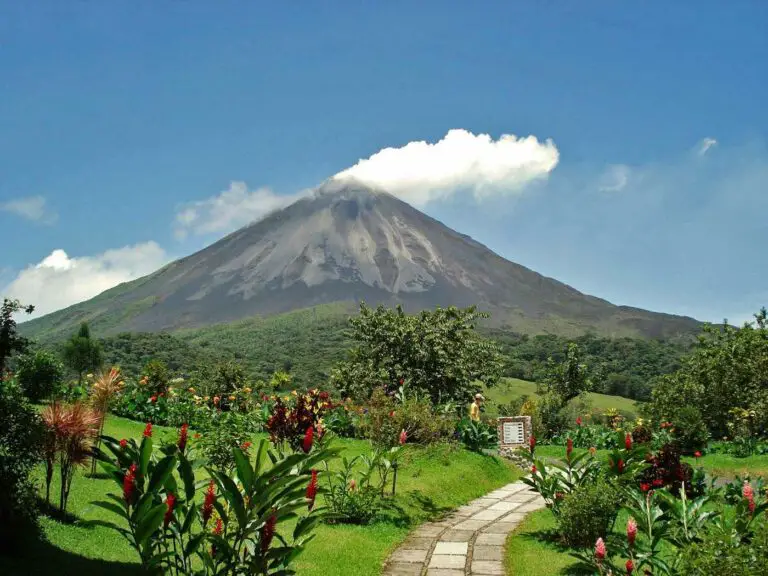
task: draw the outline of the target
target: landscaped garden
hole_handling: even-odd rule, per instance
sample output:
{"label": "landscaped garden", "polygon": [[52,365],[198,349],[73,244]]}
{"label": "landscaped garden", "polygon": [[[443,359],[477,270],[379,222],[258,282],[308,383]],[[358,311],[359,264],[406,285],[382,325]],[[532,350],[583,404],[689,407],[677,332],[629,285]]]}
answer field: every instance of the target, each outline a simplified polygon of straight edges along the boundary
{"label": "landscaped garden", "polygon": [[[767,496],[761,477],[768,472],[768,339],[764,312],[753,328],[708,327],[678,371],[653,380],[651,400],[642,404],[594,392],[600,373],[585,363],[579,346],[569,345],[559,359],[548,361],[539,384],[503,378],[503,358],[496,346],[475,333],[476,311],[451,309],[408,315],[399,310],[364,308],[352,321],[352,348],[322,386],[297,390],[288,372],[274,371],[268,381],[254,380],[233,360],[172,371],[164,361],[148,358],[136,375],[103,364],[102,352],[85,325],[64,344],[60,355],[27,342],[16,333],[13,318],[20,306],[6,300],[0,337],[0,562],[1,574],[350,574],[380,574],[387,558],[422,522],[439,520],[453,510],[521,478],[542,496],[548,507],[530,513],[509,537],[505,553],[508,574],[764,574],[768,559]],[[532,438],[511,460],[497,456],[496,417],[530,415]],[[469,404],[481,390],[488,397],[478,420],[467,418]]]}

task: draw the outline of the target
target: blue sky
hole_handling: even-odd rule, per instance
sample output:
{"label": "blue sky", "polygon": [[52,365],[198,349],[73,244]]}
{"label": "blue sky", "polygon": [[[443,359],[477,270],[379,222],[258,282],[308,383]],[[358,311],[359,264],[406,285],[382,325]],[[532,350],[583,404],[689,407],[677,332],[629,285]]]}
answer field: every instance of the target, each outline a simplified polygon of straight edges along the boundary
{"label": "blue sky", "polygon": [[[0,289],[49,311],[91,296],[114,283],[148,273],[166,261],[195,251],[250,219],[387,147],[400,148],[393,170],[415,161],[409,142],[439,143],[450,130],[466,130],[469,146],[488,133],[491,144],[472,147],[479,163],[508,162],[523,149],[494,146],[503,134],[537,138],[536,154],[545,154],[548,138],[557,153],[529,174],[513,168],[480,195],[489,173],[430,180],[434,193],[426,203],[406,186],[399,195],[510,259],[613,302],[709,319],[742,321],[768,302],[768,267],[762,265],[768,234],[768,71],[768,3],[762,0],[653,2],[328,2],[324,3],[200,2],[0,2],[0,243]],[[446,164],[437,145],[432,157],[438,167]]]}

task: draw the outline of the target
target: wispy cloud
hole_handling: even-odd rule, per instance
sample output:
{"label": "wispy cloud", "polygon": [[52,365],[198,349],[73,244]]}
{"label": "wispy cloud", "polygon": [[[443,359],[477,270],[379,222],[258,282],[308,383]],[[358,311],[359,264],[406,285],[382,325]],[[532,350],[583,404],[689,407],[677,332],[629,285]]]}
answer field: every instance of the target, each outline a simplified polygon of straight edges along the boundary
{"label": "wispy cloud", "polygon": [[58,214],[49,208],[45,198],[41,196],[34,196],[10,200],[5,202],[0,202],[0,211],[4,211],[19,216],[28,220],[38,222],[44,224],[52,224],[56,222],[58,218]]}
{"label": "wispy cloud", "polygon": [[450,196],[462,190],[469,190],[478,199],[518,192],[532,182],[545,179],[558,164],[559,152],[552,140],[540,141],[534,136],[520,137],[506,133],[497,140],[486,134],[474,134],[464,129],[452,129],[438,142],[414,141],[397,148],[385,148],[334,176],[336,180],[353,179],[385,190],[416,206],[423,206],[431,201]]}
{"label": "wispy cloud", "polygon": [[631,171],[628,165],[618,164],[620,165],[613,165],[608,167],[599,178],[598,189],[603,192],[617,192],[623,190],[628,185]]}
{"label": "wispy cloud", "polygon": [[265,187],[250,190],[245,182],[233,181],[228,189],[205,200],[191,202],[180,206],[176,214],[174,224],[174,232],[177,239],[181,240],[190,235],[223,234],[233,231],[293,202],[307,192],[286,195],[280,195]]}
{"label": "wispy cloud", "polygon": [[710,137],[706,137],[700,141],[697,147],[697,153],[699,156],[703,156],[712,148],[718,144],[717,140]]}

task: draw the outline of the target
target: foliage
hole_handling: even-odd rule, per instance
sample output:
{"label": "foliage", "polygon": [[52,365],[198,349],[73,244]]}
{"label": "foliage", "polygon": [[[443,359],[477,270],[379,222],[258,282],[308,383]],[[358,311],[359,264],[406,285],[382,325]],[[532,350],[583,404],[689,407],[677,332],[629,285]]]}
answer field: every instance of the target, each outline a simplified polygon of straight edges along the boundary
{"label": "foliage", "polygon": [[358,434],[358,429],[360,425],[360,417],[357,410],[350,406],[350,402],[345,402],[328,411],[323,419],[323,423],[326,429],[338,436],[343,437],[356,437]]}
{"label": "foliage", "polygon": [[151,395],[155,395],[166,394],[171,376],[167,366],[163,361],[156,359],[151,359],[145,365],[142,372],[141,382],[146,388]]}
{"label": "foliage", "polygon": [[562,398],[563,404],[585,392],[590,391],[592,386],[587,365],[582,362],[579,348],[577,344],[571,342],[567,346],[563,360],[557,363],[553,358],[548,359],[543,385],[548,392]]}
{"label": "foliage", "polygon": [[92,372],[101,367],[103,360],[103,356],[101,347],[97,340],[91,338],[90,330],[87,323],[83,322],[80,326],[79,331],[71,337],[64,345],[62,353],[65,364],[73,371],[78,374],[78,381],[82,384],[84,375],[88,372]]}
{"label": "foliage", "polygon": [[[332,516],[328,518],[334,522],[357,524],[368,524],[373,520],[381,509],[382,499],[382,487],[374,485],[371,480],[375,467],[372,461],[365,461],[359,455],[349,459],[343,456],[341,469],[334,472],[330,471],[326,463],[327,490],[324,496]],[[358,463],[364,464],[361,471],[357,471]]]}
{"label": "foliage", "polygon": [[676,413],[673,422],[675,440],[680,447],[683,453],[690,455],[706,448],[710,435],[700,410],[694,406],[685,406]]}
{"label": "foliage", "polygon": [[8,361],[14,353],[23,353],[27,348],[29,343],[27,339],[21,336],[17,332],[17,325],[13,315],[18,312],[23,312],[30,315],[34,310],[34,306],[24,306],[17,300],[12,300],[4,297],[2,308],[0,308],[0,380],[4,376]]}
{"label": "foliage", "polygon": [[265,430],[269,433],[271,441],[281,452],[286,445],[295,451],[303,450],[305,439],[310,430],[319,437],[323,434],[322,418],[326,412],[334,407],[329,394],[324,391],[313,389],[304,394],[294,393],[284,398],[277,397],[274,401],[271,414],[265,425]]}
{"label": "foliage", "polygon": [[738,329],[725,324],[718,326],[706,325],[692,354],[683,360],[683,366],[675,373],[661,378],[654,388],[649,412],[655,421],[674,420],[681,407],[694,406],[698,408],[714,437],[721,437],[729,433],[728,423],[733,416],[732,410],[737,409],[755,413],[752,429],[763,436],[768,428],[768,388],[764,385],[768,377],[768,318],[765,308],[755,315],[755,322]]}
{"label": "foliage", "polygon": [[706,534],[702,540],[683,549],[678,574],[682,576],[765,576],[768,563],[768,531],[763,522],[754,538],[748,541],[715,531]]}
{"label": "foliage", "polygon": [[620,444],[616,431],[601,424],[593,424],[591,425],[578,425],[574,428],[560,434],[553,436],[550,441],[551,444],[565,446],[569,438],[573,443],[573,447],[578,448],[613,449],[618,448]]}
{"label": "foliage", "polygon": [[8,379],[0,379],[0,457],[0,552],[7,553],[13,552],[25,525],[35,524],[37,511],[34,496],[34,487],[30,480],[30,473],[41,458],[43,430],[39,416],[14,380]]}
{"label": "foliage", "polygon": [[[270,451],[266,442],[260,441],[252,458],[239,448],[234,448],[232,458],[236,463],[236,476],[209,468],[210,483],[196,484],[193,464],[187,457],[186,446],[178,444],[162,447],[162,456],[155,455],[151,434],[145,434],[140,445],[133,440],[122,442],[106,436],[104,442],[114,456],[100,455],[104,467],[121,489],[121,493],[109,495],[112,500],[94,503],[112,512],[121,519],[121,525],[106,523],[123,535],[138,552],[144,569],[185,574],[225,575],[244,574],[287,575],[296,573],[290,566],[309,540],[324,510],[314,506],[317,483],[315,469],[335,454],[335,450],[320,446],[308,454],[298,453],[283,458]],[[278,526],[292,519],[297,520],[291,537],[278,533]]]}
{"label": "foliage", "polygon": [[45,451],[46,461],[46,502],[50,503],[50,485],[54,470],[54,464],[57,459],[60,475],[60,487],[59,510],[62,515],[66,512],[73,477],[77,466],[84,465],[92,454],[91,443],[98,435],[101,416],[83,403],[65,404],[56,402],[43,410],[42,419],[46,429]]}
{"label": "foliage", "polygon": [[55,355],[45,350],[38,350],[32,353],[20,356],[16,361],[16,378],[26,396],[33,402],[39,402],[51,396],[58,388],[64,376],[64,367]]}
{"label": "foliage", "polygon": [[599,476],[595,481],[578,486],[571,493],[566,496],[559,508],[559,514],[557,518],[559,532],[565,543],[572,547],[590,546],[600,537],[605,538],[612,529],[620,508],[620,494],[615,484]]}
{"label": "foliage", "polygon": [[485,423],[481,421],[475,422],[468,418],[463,418],[459,423],[457,429],[459,440],[465,445],[467,449],[477,452],[496,448],[498,444],[498,435],[496,427]]}
{"label": "foliage", "polygon": [[653,488],[668,487],[672,492],[677,494],[684,483],[689,496],[693,496],[695,487],[692,483],[694,472],[690,465],[681,461],[681,452],[679,446],[675,443],[671,443],[664,446],[654,454],[649,454],[646,458],[648,466],[639,477],[640,486],[645,486],[645,490]]}
{"label": "foliage", "polygon": [[406,315],[402,308],[388,309],[382,306],[373,309],[361,303],[359,315],[351,320],[353,338],[355,343],[347,359],[333,371],[332,382],[343,395],[359,400],[366,400],[375,388],[383,385],[390,392],[395,392],[405,381],[412,392],[429,397],[434,405],[451,400],[463,404],[469,402],[477,389],[477,379],[493,386],[501,374],[502,360],[495,344],[478,336],[475,331],[476,320],[488,316],[470,308],[461,310],[454,307],[423,311],[417,315]]}
{"label": "foliage", "polygon": [[[96,448],[100,446],[100,437],[102,434],[106,415],[113,402],[116,395],[121,392],[124,386],[123,378],[119,368],[112,367],[109,371],[104,371],[100,372],[92,383],[90,401],[91,405],[99,418],[98,429],[98,434]],[[92,464],[91,475],[95,474],[96,459],[92,459]]]}
{"label": "foliage", "polygon": [[247,453],[250,441],[255,431],[252,423],[249,417],[232,411],[213,410],[208,421],[200,431],[201,437],[199,443],[201,451],[210,466],[219,471],[230,473],[235,468],[234,449],[239,448]]}

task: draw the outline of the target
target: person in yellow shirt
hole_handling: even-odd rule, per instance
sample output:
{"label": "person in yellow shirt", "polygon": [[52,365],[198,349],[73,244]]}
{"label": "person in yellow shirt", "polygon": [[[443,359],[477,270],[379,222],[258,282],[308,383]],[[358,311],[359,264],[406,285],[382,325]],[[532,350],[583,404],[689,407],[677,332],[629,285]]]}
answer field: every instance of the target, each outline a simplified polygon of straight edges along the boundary
{"label": "person in yellow shirt", "polygon": [[479,393],[477,393],[474,398],[473,402],[470,406],[470,419],[474,421],[480,421],[480,407],[485,398]]}

